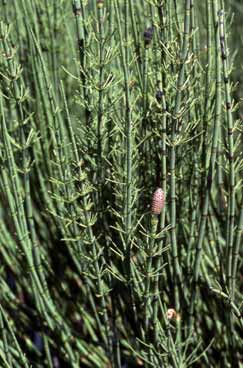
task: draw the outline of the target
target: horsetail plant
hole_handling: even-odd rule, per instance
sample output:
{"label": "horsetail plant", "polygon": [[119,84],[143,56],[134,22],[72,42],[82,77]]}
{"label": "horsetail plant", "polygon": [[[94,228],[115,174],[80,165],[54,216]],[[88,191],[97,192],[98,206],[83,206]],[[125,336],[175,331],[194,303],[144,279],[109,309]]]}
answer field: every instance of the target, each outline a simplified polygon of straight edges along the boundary
{"label": "horsetail plant", "polygon": [[114,368],[147,367],[242,367],[242,262],[243,196],[242,186],[243,152],[241,88],[242,76],[242,37],[235,37],[242,23],[243,5],[237,0],[208,0],[202,3],[191,0],[161,1],[80,0],[60,1],[23,0],[6,2],[2,0],[0,27],[0,245],[0,366],[8,368],[37,367],[57,368],[66,367]]}

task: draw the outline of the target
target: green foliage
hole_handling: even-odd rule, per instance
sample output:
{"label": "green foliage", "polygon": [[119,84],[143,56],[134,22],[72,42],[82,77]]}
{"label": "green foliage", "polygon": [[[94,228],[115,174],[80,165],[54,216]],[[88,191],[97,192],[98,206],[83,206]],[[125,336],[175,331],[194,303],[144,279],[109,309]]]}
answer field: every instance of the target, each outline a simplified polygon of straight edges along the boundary
{"label": "green foliage", "polygon": [[[209,0],[199,3],[192,0],[157,0],[137,1],[127,0],[81,1],[3,0],[0,27],[0,108],[1,114],[0,137],[0,284],[1,290],[0,313],[0,366],[8,368],[113,367],[240,367],[242,363],[241,349],[242,345],[242,251],[243,209],[242,174],[243,170],[241,89],[236,85],[242,78],[241,51],[242,39],[235,40],[234,33],[242,23],[243,7],[239,1]],[[151,212],[152,196],[156,188],[163,188],[166,200],[159,216]]]}

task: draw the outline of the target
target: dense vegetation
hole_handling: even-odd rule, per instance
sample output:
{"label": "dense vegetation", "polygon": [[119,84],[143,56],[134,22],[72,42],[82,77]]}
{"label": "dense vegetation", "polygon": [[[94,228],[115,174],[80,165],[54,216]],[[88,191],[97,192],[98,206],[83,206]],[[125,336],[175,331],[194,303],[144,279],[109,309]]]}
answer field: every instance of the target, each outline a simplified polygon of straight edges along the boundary
{"label": "dense vegetation", "polygon": [[243,324],[242,317],[243,143],[242,105],[242,36],[243,6],[240,1],[218,0],[197,1],[193,0],[69,0],[1,0],[0,47],[0,262],[0,366],[6,368],[36,368],[89,367],[93,368],[172,367],[242,367]]}

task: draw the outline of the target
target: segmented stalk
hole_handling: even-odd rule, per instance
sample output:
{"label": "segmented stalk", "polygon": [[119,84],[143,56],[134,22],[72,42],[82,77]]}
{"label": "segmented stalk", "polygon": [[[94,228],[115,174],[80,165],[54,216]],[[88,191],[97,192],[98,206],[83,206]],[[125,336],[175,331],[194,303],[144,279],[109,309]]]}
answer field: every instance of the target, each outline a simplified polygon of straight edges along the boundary
{"label": "segmented stalk", "polygon": [[218,134],[220,127],[221,110],[222,106],[221,95],[221,86],[222,82],[221,73],[220,45],[219,38],[219,27],[217,14],[218,12],[218,5],[217,0],[213,4],[213,17],[215,33],[215,57],[216,63],[215,67],[216,81],[216,94],[215,111],[213,133],[212,147],[211,152],[210,159],[210,163],[207,175],[207,184],[205,188],[205,195],[203,203],[202,211],[199,230],[199,234],[198,238],[196,242],[196,251],[194,264],[193,269],[193,275],[192,292],[189,315],[189,333],[191,332],[193,320],[193,315],[195,306],[195,302],[197,293],[197,285],[199,277],[200,268],[202,252],[202,248],[205,235],[205,231],[208,214],[210,193],[214,177],[214,172],[217,152],[218,140]]}

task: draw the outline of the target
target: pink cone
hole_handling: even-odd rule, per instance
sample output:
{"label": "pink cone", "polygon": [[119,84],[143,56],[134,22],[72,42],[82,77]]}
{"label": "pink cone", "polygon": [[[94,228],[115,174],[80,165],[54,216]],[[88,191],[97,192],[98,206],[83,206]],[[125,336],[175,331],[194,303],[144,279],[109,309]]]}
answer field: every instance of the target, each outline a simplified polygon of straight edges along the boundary
{"label": "pink cone", "polygon": [[151,209],[152,214],[159,215],[164,206],[165,202],[165,195],[162,189],[160,188],[158,188],[154,193],[152,198],[152,202]]}

